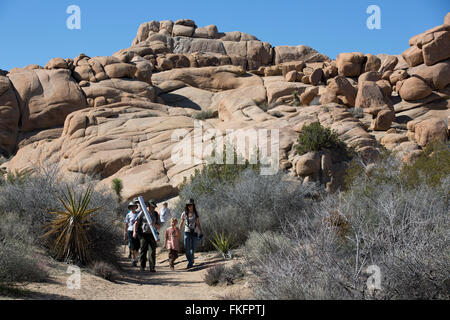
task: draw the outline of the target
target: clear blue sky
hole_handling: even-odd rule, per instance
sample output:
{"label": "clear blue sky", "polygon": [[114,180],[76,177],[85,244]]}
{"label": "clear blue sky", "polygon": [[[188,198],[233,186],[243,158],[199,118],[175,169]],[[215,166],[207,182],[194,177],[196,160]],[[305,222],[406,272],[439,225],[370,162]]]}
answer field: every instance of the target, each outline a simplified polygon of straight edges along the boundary
{"label": "clear blue sky", "polygon": [[[334,59],[339,52],[357,51],[376,54],[380,53],[399,54],[408,47],[408,41],[410,37],[442,23],[446,13],[450,11],[450,1],[446,0],[345,0],[335,1],[299,0],[285,1],[224,0],[218,1],[208,0],[132,0],[128,1],[84,0],[59,0],[55,1],[19,0],[0,0],[0,68],[7,70],[33,63],[43,65],[53,57],[73,58],[82,52],[90,56],[103,55],[111,55],[116,51],[130,46],[139,25],[144,21],[187,18],[194,19],[199,27],[215,23],[221,32],[236,30],[253,34],[263,41],[267,41],[274,45],[291,45],[306,44]],[[69,30],[66,26],[67,15],[66,8],[73,3],[81,8],[81,30]],[[381,10],[381,30],[370,30],[365,26],[368,15],[366,10],[369,5],[378,5]]]}

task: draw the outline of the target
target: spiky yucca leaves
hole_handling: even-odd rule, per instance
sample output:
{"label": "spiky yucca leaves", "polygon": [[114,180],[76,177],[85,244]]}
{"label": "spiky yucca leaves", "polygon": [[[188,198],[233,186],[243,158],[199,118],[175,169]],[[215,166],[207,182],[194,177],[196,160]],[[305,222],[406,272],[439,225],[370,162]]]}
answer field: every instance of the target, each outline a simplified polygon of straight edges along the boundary
{"label": "spiky yucca leaves", "polygon": [[87,236],[87,230],[93,223],[89,217],[101,208],[94,208],[88,209],[92,193],[92,188],[90,187],[84,192],[77,196],[74,191],[68,188],[66,193],[62,197],[58,197],[60,201],[65,209],[64,211],[55,211],[50,213],[56,216],[48,226],[49,230],[43,237],[52,239],[52,249],[57,259],[67,261],[74,261],[85,265],[89,260],[89,240]]}
{"label": "spiky yucca leaves", "polygon": [[211,243],[217,251],[219,251],[223,256],[225,259],[229,254],[230,249],[231,251],[231,236],[225,236],[224,232],[220,233],[220,234],[216,232],[214,235],[212,240],[210,240]]}

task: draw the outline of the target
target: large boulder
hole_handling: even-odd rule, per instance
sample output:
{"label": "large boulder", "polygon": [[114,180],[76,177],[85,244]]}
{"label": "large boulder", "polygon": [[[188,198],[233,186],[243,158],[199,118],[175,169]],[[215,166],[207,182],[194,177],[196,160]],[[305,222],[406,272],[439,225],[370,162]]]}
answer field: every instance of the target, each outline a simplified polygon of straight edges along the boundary
{"label": "large boulder", "polygon": [[422,99],[432,94],[432,90],[430,86],[423,80],[415,76],[413,76],[403,81],[400,89],[399,93],[402,99],[409,101]]}
{"label": "large boulder", "polygon": [[353,87],[347,78],[343,76],[338,76],[333,78],[328,81],[327,88],[327,93],[321,103],[337,102],[338,97],[344,104],[351,106],[355,106],[355,101],[357,93],[357,88]]}
{"label": "large boulder", "polygon": [[309,152],[299,157],[297,161],[296,162],[296,172],[298,176],[304,177],[312,175],[316,175],[320,172],[321,164],[321,154],[318,152]]}
{"label": "large boulder", "polygon": [[381,59],[378,57],[374,55],[370,54],[366,54],[366,60],[363,66],[364,68],[363,72],[376,71],[378,71],[381,65]]}
{"label": "large boulder", "polygon": [[45,69],[68,69],[68,65],[67,63],[64,59],[60,58],[53,58],[45,65]]}
{"label": "large boulder", "polygon": [[418,47],[414,45],[409,48],[402,53],[403,57],[410,67],[414,67],[423,63],[424,62],[422,50],[418,48]]}
{"label": "large boulder", "polygon": [[348,77],[358,77],[361,73],[361,68],[364,61],[364,55],[360,52],[354,52],[350,53],[341,53],[337,56],[336,63],[338,70],[339,75],[342,75]]}
{"label": "large boulder", "polygon": [[77,83],[72,79],[70,70],[59,69],[57,70],[49,70],[38,69],[29,71],[27,70],[9,75],[9,77],[16,90],[18,97],[19,105],[21,112],[21,130],[25,132],[37,129],[42,129],[55,127],[63,124],[66,116],[72,112],[86,107],[86,99]]}
{"label": "large boulder", "polygon": [[399,61],[398,57],[390,55],[389,55],[383,59],[379,70],[377,70],[383,74],[387,71],[393,71],[396,67]]}
{"label": "large boulder", "polygon": [[181,24],[176,24],[173,26],[172,35],[172,36],[177,37],[177,36],[192,37],[194,32],[194,28],[190,26],[180,25]]}
{"label": "large boulder", "polygon": [[450,30],[448,31],[435,32],[433,35],[434,39],[426,44],[422,43],[423,58],[426,65],[430,66],[440,61],[450,58]]}
{"label": "large boulder", "polygon": [[387,109],[392,110],[393,108],[392,103],[379,86],[375,82],[371,81],[365,81],[358,84],[358,90],[355,103],[355,107],[363,109],[364,112],[374,115],[376,115],[382,110]]}
{"label": "large boulder", "polygon": [[275,53],[274,62],[276,64],[280,64],[284,62],[296,61],[311,62],[319,62],[330,61],[330,58],[318,52],[312,48],[304,45],[300,45],[295,47],[291,46],[278,46],[274,48]]}
{"label": "large boulder", "polygon": [[429,142],[434,141],[447,141],[448,137],[448,128],[446,123],[441,119],[436,118],[432,118],[421,121],[417,123],[408,123],[408,129],[414,132],[414,138],[418,144],[422,147],[426,146]]}
{"label": "large boulder", "polygon": [[106,73],[109,78],[134,78],[137,70],[136,66],[132,64],[124,63],[114,63],[116,64],[111,64],[104,67],[104,69]]}
{"label": "large boulder", "polygon": [[420,78],[426,81],[428,85],[436,90],[444,89],[448,85],[450,84],[450,59],[437,63],[432,66],[427,66],[423,64],[414,68],[409,69],[408,72],[411,75],[415,75]]}
{"label": "large boulder", "polygon": [[0,154],[7,157],[14,151],[16,144],[20,114],[19,106],[13,88],[9,79],[4,76],[0,76]]}

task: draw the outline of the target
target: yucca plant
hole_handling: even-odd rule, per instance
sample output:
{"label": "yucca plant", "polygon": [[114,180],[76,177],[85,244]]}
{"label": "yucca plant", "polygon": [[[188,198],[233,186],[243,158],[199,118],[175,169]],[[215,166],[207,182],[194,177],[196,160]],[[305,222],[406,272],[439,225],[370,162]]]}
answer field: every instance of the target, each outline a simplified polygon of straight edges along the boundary
{"label": "yucca plant", "polygon": [[47,226],[49,230],[44,236],[44,238],[52,238],[52,243],[51,248],[54,252],[57,260],[74,261],[85,265],[89,260],[89,240],[87,234],[87,230],[93,223],[89,217],[101,208],[94,208],[88,209],[90,202],[93,188],[89,187],[86,191],[77,196],[72,189],[67,188],[67,192],[58,198],[65,210],[48,212],[56,216]]}
{"label": "yucca plant", "polygon": [[231,236],[225,236],[224,232],[220,233],[215,232],[213,237],[210,241],[214,248],[221,253],[225,260],[226,259],[231,257],[231,253],[230,251],[232,246],[231,243]]}
{"label": "yucca plant", "polygon": [[121,193],[123,189],[123,184],[121,179],[117,178],[116,178],[112,180],[112,188],[116,196],[117,202],[120,204],[122,201],[122,195]]}

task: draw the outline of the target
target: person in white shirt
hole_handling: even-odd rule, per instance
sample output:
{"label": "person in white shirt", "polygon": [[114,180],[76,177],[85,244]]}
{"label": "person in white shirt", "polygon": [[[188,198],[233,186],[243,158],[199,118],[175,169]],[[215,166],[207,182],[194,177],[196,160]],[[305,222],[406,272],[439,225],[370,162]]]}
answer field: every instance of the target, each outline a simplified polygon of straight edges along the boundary
{"label": "person in white shirt", "polygon": [[133,260],[132,265],[137,267],[137,256],[140,245],[139,240],[135,239],[133,236],[134,224],[138,216],[138,212],[137,211],[138,207],[135,202],[130,202],[128,206],[128,212],[124,221],[125,225],[124,232],[124,239],[127,240],[128,238],[128,244],[130,251],[132,254]]}
{"label": "person in white shirt", "polygon": [[172,216],[169,208],[168,207],[168,203],[164,201],[162,209],[160,211],[160,218],[161,226],[164,226],[165,223],[170,220]]}

